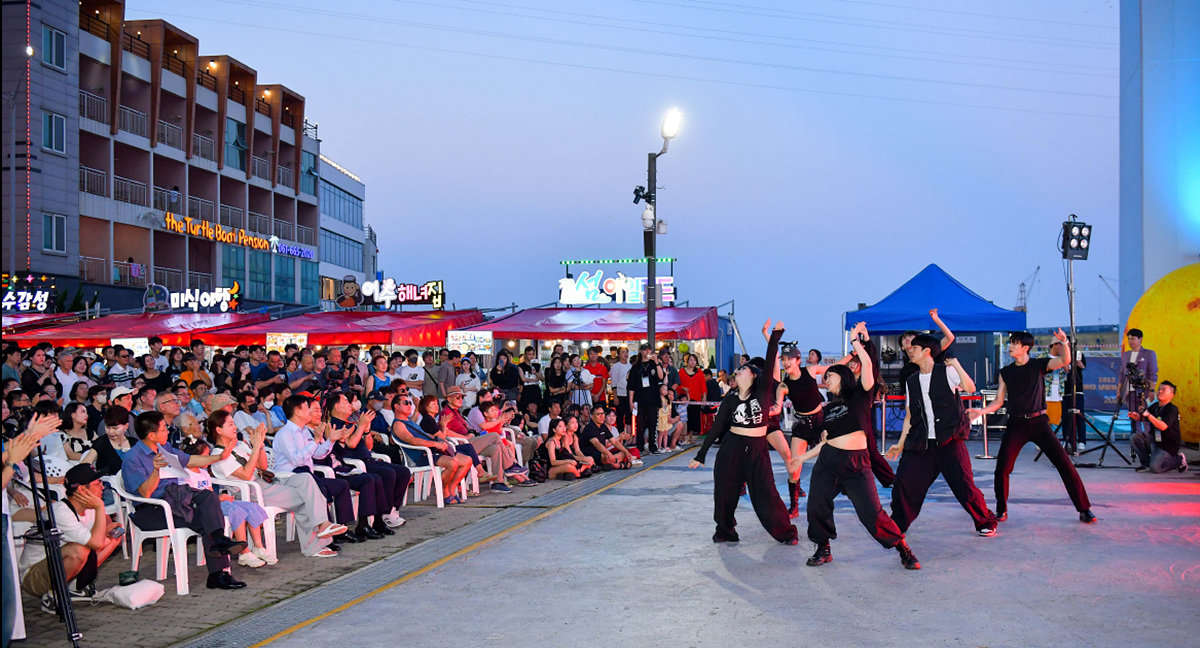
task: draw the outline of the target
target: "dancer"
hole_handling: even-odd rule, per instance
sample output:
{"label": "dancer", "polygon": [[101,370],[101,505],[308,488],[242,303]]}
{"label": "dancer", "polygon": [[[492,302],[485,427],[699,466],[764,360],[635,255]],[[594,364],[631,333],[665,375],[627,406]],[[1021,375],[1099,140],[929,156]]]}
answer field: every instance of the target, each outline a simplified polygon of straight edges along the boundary
{"label": "dancer", "polygon": [[1028,354],[1035,342],[1033,335],[1027,332],[1012,333],[1007,349],[1014,362],[1000,370],[999,387],[995,399],[985,408],[967,410],[970,418],[992,413],[1005,404],[1008,415],[1008,424],[997,456],[995,478],[997,521],[1006,521],[1009,477],[1019,454],[1025,443],[1034,442],[1057,469],[1082,523],[1094,523],[1097,519],[1090,509],[1090,502],[1081,479],[1063,447],[1054,436],[1046,415],[1044,375],[1062,367],[1072,355],[1066,334],[1060,328],[1054,335],[1065,351],[1062,356],[1031,359]]}
{"label": "dancer", "polygon": [[[852,353],[846,364],[866,393],[867,406],[858,411],[861,421],[862,428],[868,436],[868,450],[873,474],[884,488],[891,488],[895,479],[894,471],[879,449],[874,422],[873,404],[877,395],[884,387],[880,369],[879,354],[864,325],[862,332],[862,348],[871,362],[868,367],[861,361],[857,353]],[[874,387],[867,388],[864,381],[869,373]]]}
{"label": "dancer", "polygon": [[[776,359],[778,344],[784,329],[782,322],[777,322],[768,342],[766,359],[761,368],[753,362],[746,363],[735,372],[736,386],[722,401],[714,422],[689,468],[697,468],[703,465],[709,448],[715,440],[727,431],[717,455],[714,470],[714,518],[717,528],[712,538],[714,542],[738,542],[735,513],[742,485],[746,485],[754,509],[764,527],[779,542],[791,545],[798,544],[798,532],[787,516],[787,511],[775,487],[767,441],[767,422],[776,389],[773,369]],[[769,319],[763,329],[771,328]]]}
{"label": "dancer", "polygon": [[919,370],[908,378],[906,412],[900,440],[886,452],[889,459],[900,458],[892,493],[891,516],[901,531],[905,532],[919,513],[929,488],[940,473],[959,502],[972,518],[977,532],[983,536],[994,536],[997,524],[994,515],[987,507],[983,496],[974,483],[970,459],[965,442],[969,435],[970,423],[964,412],[958,394],[960,387],[970,393],[975,392],[975,384],[956,358],[948,358],[945,363],[936,363],[934,358],[942,350],[937,338],[927,334],[919,334],[912,339],[907,351],[908,358]]}
{"label": "dancer", "polygon": [[[792,456],[801,455],[818,442],[822,421],[823,397],[816,379],[824,375],[828,368],[820,364],[822,356],[818,349],[809,349],[807,356],[807,365],[800,366],[801,350],[796,346],[786,346],[782,354],[783,377],[778,388],[776,402],[781,403],[785,397],[790,400],[796,413],[791,429],[791,441],[790,448]],[[787,482],[789,491],[789,518],[797,518],[799,514],[798,499],[807,495],[799,485],[800,469],[790,471]]]}
{"label": "dancer", "polygon": [[[907,355],[911,342],[916,336],[924,332],[909,330],[900,335],[899,341],[901,352],[905,354],[904,363],[899,373],[899,382],[901,389],[905,389],[909,377],[918,372],[918,366],[909,359]],[[939,348],[934,355],[934,360],[939,363],[944,362],[947,356],[946,352],[956,339],[954,334],[939,316],[937,307],[929,310],[930,317],[943,334]]]}
{"label": "dancer", "polygon": [[905,541],[904,535],[893,520],[883,511],[871,475],[871,462],[868,450],[869,439],[863,423],[872,405],[870,395],[875,385],[872,360],[864,345],[866,325],[860,321],[852,331],[852,343],[857,359],[862,364],[862,378],[857,382],[848,367],[836,365],[828,369],[824,381],[831,399],[824,409],[823,435],[820,442],[802,455],[793,458],[793,463],[799,463],[816,456],[817,460],[812,472],[807,510],[808,536],[817,546],[815,553],[807,561],[808,566],[818,566],[832,561],[830,541],[837,537],[833,515],[835,498],[838,493],[845,493],[852,503],[861,522],[883,547],[897,549],[904,568],[912,570],[920,569],[919,562]]}

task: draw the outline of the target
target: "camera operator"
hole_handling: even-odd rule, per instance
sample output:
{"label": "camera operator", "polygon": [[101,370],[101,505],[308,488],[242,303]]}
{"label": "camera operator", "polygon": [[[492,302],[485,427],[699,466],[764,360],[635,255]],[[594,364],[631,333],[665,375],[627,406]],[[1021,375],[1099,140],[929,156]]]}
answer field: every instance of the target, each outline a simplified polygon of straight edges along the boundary
{"label": "camera operator", "polygon": [[658,454],[659,450],[657,444],[656,413],[660,407],[661,401],[659,386],[666,378],[665,370],[659,365],[650,343],[642,343],[639,348],[640,357],[639,362],[630,369],[627,381],[627,386],[632,395],[631,399],[636,405],[639,413],[636,418],[636,445],[640,453]]}
{"label": "camera operator", "polygon": [[1179,409],[1172,403],[1177,389],[1170,381],[1164,380],[1159,386],[1157,392],[1157,401],[1146,408],[1130,412],[1130,418],[1135,421],[1145,422],[1153,431],[1138,431],[1131,436],[1131,446],[1141,465],[1136,469],[1140,471],[1148,470],[1155,473],[1167,472],[1173,469],[1183,472],[1187,470],[1186,460],[1181,452],[1181,434]]}
{"label": "camera operator", "polygon": [[[1120,375],[1117,394],[1119,399],[1124,402],[1130,413],[1138,412],[1146,406],[1146,399],[1150,387],[1157,383],[1158,375],[1158,366],[1155,352],[1142,346],[1143,332],[1136,328],[1131,328],[1127,334],[1128,351],[1121,352]],[[1143,421],[1133,420],[1131,432],[1150,431]],[[1139,390],[1142,395],[1139,399]]]}

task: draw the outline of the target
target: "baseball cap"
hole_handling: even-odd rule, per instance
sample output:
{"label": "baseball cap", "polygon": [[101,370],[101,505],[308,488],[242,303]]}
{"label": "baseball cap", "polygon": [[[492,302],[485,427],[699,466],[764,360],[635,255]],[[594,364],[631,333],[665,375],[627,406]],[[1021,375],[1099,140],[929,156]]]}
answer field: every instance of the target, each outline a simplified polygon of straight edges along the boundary
{"label": "baseball cap", "polygon": [[367,400],[385,400],[383,393],[379,390],[372,390],[367,396]]}
{"label": "baseball cap", "polygon": [[67,470],[65,477],[65,484],[68,486],[78,486],[88,484],[101,478],[102,476],[91,464],[85,463],[80,463]]}
{"label": "baseball cap", "polygon": [[651,350],[652,346],[648,342],[644,342],[639,346],[639,350]]}
{"label": "baseball cap", "polygon": [[111,391],[109,395],[109,400],[114,401],[119,398],[126,395],[131,395],[134,393],[131,388],[123,386],[118,386]]}

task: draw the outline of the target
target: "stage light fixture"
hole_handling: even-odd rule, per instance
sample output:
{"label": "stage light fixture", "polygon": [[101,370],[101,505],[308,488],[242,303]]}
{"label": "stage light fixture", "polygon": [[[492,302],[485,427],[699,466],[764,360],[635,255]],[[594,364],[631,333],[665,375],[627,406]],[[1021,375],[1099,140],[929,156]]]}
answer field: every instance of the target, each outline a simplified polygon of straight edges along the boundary
{"label": "stage light fixture", "polygon": [[1087,260],[1090,247],[1091,225],[1075,220],[1075,216],[1071,214],[1071,220],[1064,222],[1062,228],[1062,253],[1064,259],[1070,259]]}

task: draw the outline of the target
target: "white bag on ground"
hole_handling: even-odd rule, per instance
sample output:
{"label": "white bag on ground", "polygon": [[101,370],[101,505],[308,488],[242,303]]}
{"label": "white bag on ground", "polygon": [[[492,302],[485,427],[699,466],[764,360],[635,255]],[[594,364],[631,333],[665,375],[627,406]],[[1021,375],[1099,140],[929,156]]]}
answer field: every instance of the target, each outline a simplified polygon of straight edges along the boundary
{"label": "white bag on ground", "polygon": [[93,597],[93,601],[107,602],[134,610],[153,604],[164,595],[164,587],[161,583],[151,580],[142,580],[130,585],[119,585],[97,592]]}

